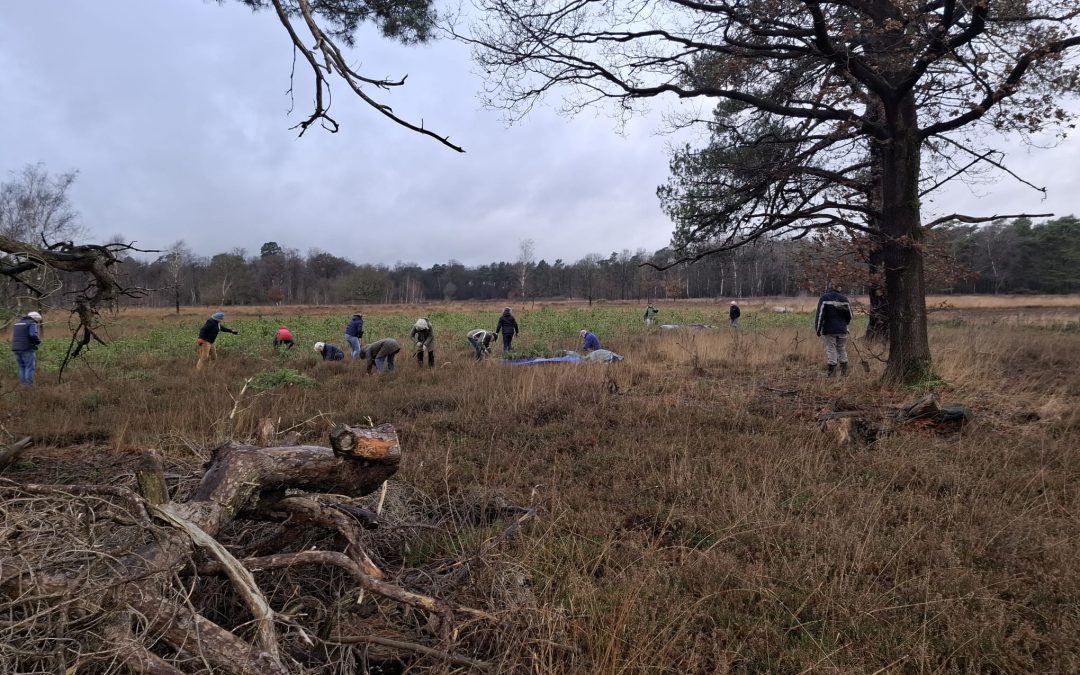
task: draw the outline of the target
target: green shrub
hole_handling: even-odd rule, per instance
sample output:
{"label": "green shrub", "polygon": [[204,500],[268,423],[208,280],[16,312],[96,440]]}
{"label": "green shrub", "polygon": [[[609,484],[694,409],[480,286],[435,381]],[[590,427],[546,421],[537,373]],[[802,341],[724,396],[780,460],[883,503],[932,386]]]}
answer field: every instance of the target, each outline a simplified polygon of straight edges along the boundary
{"label": "green shrub", "polygon": [[314,378],[292,369],[283,368],[259,372],[254,376],[249,384],[250,388],[257,391],[265,391],[282,387],[301,386],[316,386],[317,382]]}

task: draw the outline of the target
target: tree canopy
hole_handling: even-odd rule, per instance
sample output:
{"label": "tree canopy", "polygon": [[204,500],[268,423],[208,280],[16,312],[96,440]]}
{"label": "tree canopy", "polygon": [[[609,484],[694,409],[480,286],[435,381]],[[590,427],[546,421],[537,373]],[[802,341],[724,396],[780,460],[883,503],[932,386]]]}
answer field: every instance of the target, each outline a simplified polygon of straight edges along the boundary
{"label": "tree canopy", "polygon": [[[1080,45],[1080,10],[1072,0],[977,0],[969,4],[952,0],[533,0],[477,0],[485,15],[469,38],[490,79],[494,103],[522,111],[557,87],[571,87],[574,107],[612,100],[631,111],[635,100],[667,94],[724,103],[724,125],[737,137],[732,148],[753,148],[757,158],[782,153],[780,165],[793,169],[779,187],[768,184],[728,228],[785,229],[842,220],[862,227],[847,214],[864,214],[881,247],[888,304],[892,313],[888,378],[917,380],[931,368],[926,322],[920,198],[924,186],[924,152],[981,154],[970,139],[987,131],[1031,134],[1052,128],[1063,131],[1071,118],[1060,97],[1077,91],[1080,74],[1066,51]],[[872,173],[870,201],[838,201],[835,194],[866,169]],[[771,137],[784,139],[777,149],[764,146]],[[742,129],[753,130],[748,139],[739,139]]]}

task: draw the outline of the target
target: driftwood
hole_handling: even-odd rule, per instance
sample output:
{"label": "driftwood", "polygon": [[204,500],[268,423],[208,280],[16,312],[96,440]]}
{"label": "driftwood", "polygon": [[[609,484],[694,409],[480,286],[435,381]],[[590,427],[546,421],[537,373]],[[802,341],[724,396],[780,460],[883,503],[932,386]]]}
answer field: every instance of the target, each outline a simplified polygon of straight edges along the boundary
{"label": "driftwood", "polygon": [[881,410],[875,413],[859,410],[822,411],[816,417],[822,431],[834,437],[840,446],[862,446],[870,444],[899,427],[911,425],[941,433],[951,433],[965,429],[975,418],[966,407],[960,405],[939,406],[933,394],[928,394],[896,408]]}
{"label": "driftwood", "polygon": [[[80,504],[74,530],[101,522],[117,523],[142,533],[119,542],[114,552],[87,561],[82,569],[60,568],[46,555],[36,557],[19,549],[17,529],[3,535],[16,543],[0,549],[0,602],[5,608],[0,628],[8,627],[7,641],[26,641],[28,653],[52,643],[52,630],[34,633],[35,621],[45,614],[59,612],[67,628],[58,655],[45,654],[35,669],[75,672],[105,655],[131,672],[173,674],[194,670],[235,675],[283,675],[301,671],[290,650],[283,650],[279,627],[287,625],[309,645],[314,644],[290,617],[276,613],[259,587],[256,575],[270,570],[317,565],[341,569],[357,584],[357,591],[371,593],[438,617],[439,634],[449,638],[456,613],[491,620],[491,615],[391,584],[363,549],[361,523],[352,509],[339,507],[342,497],[371,494],[397,471],[402,454],[394,428],[386,425],[374,428],[337,427],[331,437],[334,449],[312,446],[258,448],[229,442],[215,449],[198,486],[186,502],[170,502],[159,457],[147,452],[135,468],[141,495],[122,487],[21,485],[0,479],[0,505],[10,495],[64,504]],[[322,528],[339,534],[345,551],[308,550],[242,558],[218,542],[218,535],[236,519],[285,522],[291,527]],[[250,616],[242,631],[234,632],[201,614],[180,579],[195,574],[223,576]],[[73,663],[63,655],[80,654]]]}
{"label": "driftwood", "polygon": [[32,446],[33,442],[31,437],[25,437],[7,447],[0,450],[0,470],[18,460],[22,453],[28,448]]}
{"label": "driftwood", "polygon": [[918,399],[905,404],[897,411],[896,416],[900,421],[908,421],[918,419],[932,418],[939,410],[935,397],[930,393]]}

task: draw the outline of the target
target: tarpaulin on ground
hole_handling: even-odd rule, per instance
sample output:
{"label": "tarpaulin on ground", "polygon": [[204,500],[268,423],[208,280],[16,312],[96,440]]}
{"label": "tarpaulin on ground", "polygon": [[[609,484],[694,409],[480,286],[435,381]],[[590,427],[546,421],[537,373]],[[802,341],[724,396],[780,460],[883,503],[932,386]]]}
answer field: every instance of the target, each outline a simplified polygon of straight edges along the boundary
{"label": "tarpaulin on ground", "polygon": [[506,359],[501,362],[507,365],[529,365],[545,363],[581,363],[581,357],[576,355],[568,355],[557,357],[533,357],[522,359]]}
{"label": "tarpaulin on ground", "polygon": [[679,329],[700,330],[709,330],[716,329],[717,326],[705,324],[694,323],[694,324],[681,325],[669,324],[662,324],[658,326],[661,330],[675,330]]}
{"label": "tarpaulin on ground", "polygon": [[569,352],[565,355],[556,357],[534,357],[522,359],[506,359],[501,362],[507,365],[529,365],[547,363],[566,363],[599,362],[606,363],[622,361],[623,357],[615,353],[608,350],[601,349],[589,353],[583,356],[575,352]]}

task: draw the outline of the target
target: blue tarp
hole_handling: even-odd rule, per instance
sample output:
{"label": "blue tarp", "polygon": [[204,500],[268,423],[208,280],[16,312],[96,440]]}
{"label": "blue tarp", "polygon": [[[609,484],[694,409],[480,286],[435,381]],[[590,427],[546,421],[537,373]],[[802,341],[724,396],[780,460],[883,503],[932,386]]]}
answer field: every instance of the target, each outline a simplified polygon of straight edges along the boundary
{"label": "blue tarp", "polygon": [[589,353],[583,356],[575,352],[568,352],[566,355],[557,357],[534,357],[522,359],[506,359],[501,362],[507,365],[529,365],[545,363],[571,363],[594,362],[608,363],[622,361],[623,357],[611,351],[601,349]]}
{"label": "blue tarp", "polygon": [[534,357],[523,359],[506,359],[501,362],[507,365],[530,365],[544,363],[577,363],[581,362],[581,357],[576,355],[569,355],[558,357]]}

